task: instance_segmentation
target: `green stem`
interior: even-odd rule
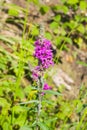
[[[37,126],[36,130],[39,130],[39,128],[38,124],[40,120],[40,117],[42,105],[42,95],[41,94],[44,82],[43,84],[43,77],[39,77],[41,78],[39,79],[37,85],[38,83],[38,92],[39,90],[38,94],[38,98],[39,102],[37,108],[37,112],[38,110],[37,115]]]
[[[76,129],[77,130],[81,130],[81,128],[83,121],[87,114],[87,110],[86,108],[81,119]]]

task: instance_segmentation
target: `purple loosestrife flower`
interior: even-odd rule
[[[35,43],[35,50],[34,54],[35,58],[39,59],[38,60],[38,65],[33,71],[33,72],[32,76],[35,81],[38,81],[38,78],[40,80],[43,75],[44,70],[48,68],[52,65],[54,64],[53,59],[53,55],[52,46],[50,41],[46,39],[38,39]],[[45,83],[42,89],[43,91],[46,90],[51,90],[52,88],[46,83]],[[41,95],[43,96],[45,93],[46,92],[42,92]]]
[[[37,81],[42,75],[43,77],[43,72],[45,71],[42,71],[48,68],[52,65],[54,64],[53,59],[53,55],[51,42],[49,40],[42,38],[44,39],[38,39],[35,43],[35,48],[34,57],[38,59],[38,65],[33,71],[32,76],[35,81]],[[43,90],[46,90],[46,87],[48,91],[49,87],[48,85],[47,87],[47,84],[45,84]]]
[[[49,85],[45,83],[43,89],[44,90],[51,90],[52,89]],[[45,93],[43,92],[41,93],[42,97]]]
[[[45,83],[43,89],[44,90],[51,90],[52,89],[49,85]]]
[[[53,57],[52,48],[51,50],[52,46],[50,41],[46,39],[42,39],[42,41],[40,41],[40,39],[36,41],[35,44],[35,51],[34,55],[38,60],[39,66],[42,66],[42,69],[46,69],[50,67],[50,66],[54,64],[53,61]]]

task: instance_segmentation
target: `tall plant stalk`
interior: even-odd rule
[[[44,78],[40,77],[37,84],[38,86],[38,98],[39,102],[37,108],[37,123],[38,124],[40,120],[40,116],[42,105],[42,95],[41,94],[43,86],[43,79]],[[37,124],[37,128],[36,130],[39,130],[39,126]]]
[[[48,84],[44,83],[43,79],[44,71],[50,67],[52,65],[54,65],[53,58],[52,48],[51,50],[52,47],[51,42],[48,40],[44,38],[44,25],[42,22],[40,25],[40,34],[39,38],[35,43],[35,51],[34,55],[36,59],[37,57],[38,61],[38,67],[37,65],[33,71],[33,79],[37,81],[38,91],[38,100],[39,102],[37,108],[37,130],[39,130],[39,126],[41,114],[42,102],[42,98],[44,94],[45,93],[41,91],[44,90],[50,90],[51,88]]]
[[[43,75],[42,77],[43,73],[44,72],[41,72],[41,76],[39,78],[37,82],[38,88],[38,98],[39,102],[37,108],[37,126],[36,130],[39,130],[39,125],[38,124],[40,120],[40,116],[42,105],[42,97],[41,93],[43,88],[43,83],[44,85],[43,80]],[[44,35],[44,24],[42,23],[41,22],[39,30],[40,34],[40,36],[39,37],[41,42],[42,42]]]

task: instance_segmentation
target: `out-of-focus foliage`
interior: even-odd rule
[[[0,47],[0,130],[36,130],[36,125],[37,125],[36,121],[37,111],[36,107],[38,103],[37,96],[38,91],[34,83],[32,85],[32,78],[31,74],[32,66],[35,66],[37,64],[37,60],[35,60],[33,56],[34,46],[34,42],[36,38],[39,34],[38,24],[34,21],[34,23],[28,23],[27,18],[29,12],[28,9],[25,9],[16,5],[10,4],[7,5],[2,2],[0,5],[2,8],[8,7],[8,14],[9,18],[7,21],[18,23],[20,24],[24,34],[21,34],[21,38],[19,38],[8,36],[0,35],[0,43],[2,43]],[[60,3],[61,4],[48,6],[46,5],[42,5],[36,0],[28,0],[28,2],[33,2],[39,8],[39,12],[42,16],[51,11],[55,14],[47,20],[47,24],[49,22],[48,27],[50,31],[46,30],[45,34],[46,38],[52,40],[54,45],[60,50],[64,49],[68,50],[67,44],[72,44],[80,48],[83,42],[87,40],[87,0],[61,0]],[[40,130],[87,130],[87,111],[86,106],[87,108],[87,103],[86,99],[87,93],[85,90],[85,86],[82,85],[79,95],[77,99],[69,100],[64,99],[64,97],[57,92],[49,91],[44,95],[42,103],[42,108],[40,120],[38,123]],[[24,19],[12,19],[19,17],[21,11],[25,17]],[[5,46],[9,46],[6,50]],[[57,87],[57,91],[61,91],[58,89]]]

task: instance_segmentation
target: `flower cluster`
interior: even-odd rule
[[[46,69],[50,67],[50,66],[54,64],[53,59],[53,55],[51,42],[49,40],[45,39],[38,39],[35,43],[35,51],[34,55],[36,59],[37,57],[38,61],[38,65],[33,71],[32,75],[34,80],[37,81],[39,78],[40,80],[40,78],[43,74],[44,69]],[[45,83],[42,89],[45,90],[51,90],[51,87],[47,84]],[[46,93],[42,92],[41,95],[44,95]]]
[[[35,51],[34,56],[38,59],[39,65],[40,66],[42,66],[42,69],[46,69],[50,67],[50,65],[53,65],[53,57],[52,48],[51,50],[52,46],[50,41],[46,39],[42,39],[42,42],[40,39],[36,41],[35,44]]]

